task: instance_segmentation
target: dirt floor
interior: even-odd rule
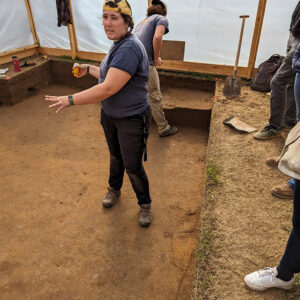
[[[126,176],[120,202],[110,210],[103,209],[101,203],[107,184],[109,155],[99,120],[99,105],[73,107],[57,115],[49,109],[43,99],[45,94],[61,95],[76,92],[78,89],[59,85],[51,85],[40,93],[12,107],[0,106],[0,244],[0,300],[27,299],[190,299],[192,291],[193,299],[300,299],[300,280],[298,276],[296,288],[290,292],[271,290],[261,293],[251,291],[244,286],[243,277],[248,273],[267,266],[276,266],[283,252],[291,227],[292,201],[276,199],[270,193],[270,187],[286,182],[287,176],[265,164],[266,157],[280,154],[287,132],[282,133],[282,137],[266,141],[253,140],[253,134],[240,134],[223,125],[223,120],[230,116],[235,116],[259,129],[266,125],[269,117],[269,96],[252,90],[247,86],[243,86],[241,98],[227,101],[222,95],[222,81],[217,86],[208,143],[208,165],[220,170],[217,184],[206,186],[206,196],[201,204],[203,194],[208,130],[184,126],[179,121],[180,132],[175,136],[164,139],[159,138],[153,123],[149,140],[149,161],[144,164],[149,178],[153,205],[153,223],[149,229],[140,228],[137,223],[138,211],[134,194]],[[202,102],[199,108],[199,91],[163,88],[165,104],[167,108],[211,109],[210,96],[200,95]],[[200,235],[200,244],[195,254],[198,259],[193,289],[194,266],[193,253]],[[198,227],[201,207],[201,219]]]
[[[289,178],[276,169],[267,165],[265,161],[268,157],[280,154],[287,132],[283,132],[282,136],[268,141],[260,141],[253,138],[253,134],[241,134],[223,125],[224,118],[235,116],[252,126],[261,129],[267,124],[269,117],[269,95],[254,91],[248,86],[243,87],[241,97],[235,100],[226,100],[222,95],[223,84],[220,82],[217,87],[210,131],[208,150],[208,163],[220,172],[215,185],[207,186],[200,224],[200,253],[199,257],[202,263],[198,263],[194,293],[194,299],[295,299],[300,299],[300,277],[296,281],[296,288],[289,292],[274,289],[263,292],[255,292],[245,287],[243,279],[246,274],[265,267],[277,265],[283,253],[291,229],[292,201],[279,199],[270,194],[270,190],[273,186],[287,182]]]
[[[150,182],[150,187],[153,204],[153,224],[147,229],[138,227],[138,206],[127,175],[125,179],[120,202],[111,209],[102,209],[101,200],[106,192],[109,161],[109,155],[102,128],[99,124],[99,105],[72,107],[58,114],[48,108],[43,95],[63,95],[74,93],[77,89],[60,85],[51,85],[39,94],[13,106],[0,106],[0,187],[1,191],[0,204],[0,300],[34,299],[190,299],[193,277],[194,265],[192,254],[197,243],[199,217],[204,185],[208,130],[181,126],[178,134],[172,137],[160,138],[153,123],[149,140],[149,158],[145,165]]]

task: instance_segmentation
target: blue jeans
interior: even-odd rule
[[[289,180],[288,183],[289,187],[293,190],[295,190],[295,178],[293,178]]]
[[[151,108],[149,106],[145,113],[125,118],[118,119],[107,116],[102,109],[101,112],[101,124],[104,130],[110,154],[110,163],[109,186],[116,190],[120,190],[123,183],[124,171],[126,171],[137,197],[139,205],[146,204],[150,204],[151,200],[149,190],[149,182],[142,163],[144,148],[144,144],[149,134],[149,130],[151,115]],[[144,116],[146,120],[142,120]]]
[[[295,81],[294,86],[294,91],[296,106],[296,114],[297,122],[299,122],[300,120],[300,73],[296,73]]]
[[[292,273],[300,273],[300,180],[295,179],[294,201],[293,220],[292,218],[293,227],[283,256],[280,262],[280,266],[286,270]]]

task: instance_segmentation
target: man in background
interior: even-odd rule
[[[295,72],[292,68],[292,59],[295,51],[300,40],[300,1],[299,1],[292,15],[290,26],[290,35],[288,40],[286,56],[283,61],[280,67],[274,75],[271,81],[270,115],[269,124],[258,133],[254,134],[254,138],[264,140],[279,136],[282,129],[285,128],[292,128],[296,122],[296,109],[294,93],[294,88]]]
[[[148,56],[150,67],[150,71],[148,84],[149,96],[149,100],[152,110],[152,115],[158,127],[158,132],[161,137],[167,137],[175,134],[179,131],[177,127],[171,127],[165,117],[162,101],[162,97],[160,89],[160,83],[158,73],[156,67],[161,65],[160,51],[162,46],[163,35],[169,33],[168,25],[168,21],[166,17],[167,13],[167,6],[163,1],[157,0],[153,0],[147,10],[147,17],[136,26],[133,32],[142,42],[146,50]]]

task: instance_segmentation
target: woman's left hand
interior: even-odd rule
[[[50,105],[49,104],[49,108],[57,107],[56,113],[58,113],[63,109],[71,105],[68,99],[68,96],[50,96],[46,95],[45,98],[45,100],[54,103]]]

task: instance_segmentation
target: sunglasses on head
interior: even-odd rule
[[[118,6],[117,2],[114,0],[109,0],[105,2],[105,6],[108,6],[113,8],[117,8]]]
[[[116,8],[118,7],[118,3],[122,1],[123,0],[106,0],[105,5],[106,6],[107,6],[111,7]],[[126,1],[128,0],[125,0],[126,3],[129,8],[131,8],[128,2]]]

